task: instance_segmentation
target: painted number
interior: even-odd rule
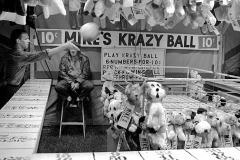
[[[38,32],[39,34],[39,40],[40,40],[42,44],[61,44],[61,30],[49,30],[51,31],[47,30],[49,31],[42,31]]]
[[[210,48],[212,46],[213,42],[212,38],[208,37],[209,38],[203,38],[203,45],[204,49],[205,47]]]
[[[53,42],[55,38],[56,36],[57,38],[57,33],[54,34],[53,32],[45,32],[47,33],[43,32],[42,33],[42,43],[53,43]]]
[[[218,49],[219,45],[218,47],[218,37],[216,36],[199,36],[199,49]]]

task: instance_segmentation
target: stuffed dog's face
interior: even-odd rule
[[[108,108],[108,110],[107,117],[110,118],[114,117],[114,113],[120,109],[121,109],[122,105],[122,102],[118,100],[112,100],[109,105]]]
[[[162,100],[166,95],[166,93],[161,84],[156,82],[147,82],[146,94],[147,98],[148,99],[149,99],[153,102],[161,102]]]
[[[231,128],[230,124],[224,123],[226,122],[219,121],[217,128],[218,133],[221,135],[229,135],[230,132],[231,134]]]
[[[138,84],[131,84],[131,83],[127,85],[125,91],[126,94],[129,102],[132,103],[141,103],[141,99],[140,99],[142,94],[142,90],[141,86],[137,83]]]
[[[225,122],[228,124],[233,125],[237,124],[238,121],[237,117],[234,117],[236,116],[230,113],[228,113],[227,115],[226,113]]]
[[[207,112],[207,122],[213,127],[217,127],[218,121],[216,114],[212,112]]]
[[[107,81],[113,81],[114,77],[114,72],[109,70],[110,71],[105,72],[103,75],[103,79]]]

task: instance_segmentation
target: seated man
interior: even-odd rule
[[[55,88],[57,92],[61,97],[64,101],[67,98],[68,101],[74,100],[78,97],[81,100],[88,96],[93,89],[93,84],[92,82],[88,80],[90,75],[90,63],[88,57],[82,54],[81,52],[74,49],[71,49],[62,57],[59,65],[60,73],[59,75],[61,80],[56,84]],[[80,44],[76,43],[78,42],[73,41],[72,43],[78,47],[79,48],[80,48]]]

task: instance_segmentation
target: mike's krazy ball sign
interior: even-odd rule
[[[97,40],[90,42],[83,41],[78,30],[70,30],[48,29],[38,29],[37,31],[40,42],[42,46],[56,46],[66,42],[73,39],[78,42],[84,47],[101,47],[105,48],[118,47],[134,47],[151,48],[174,49],[179,49],[202,50],[219,50],[219,45],[220,37],[213,35],[200,35],[180,34],[168,33],[136,32],[129,32],[107,31],[102,31]],[[35,45],[38,45],[36,38],[35,40]]]
[[[153,73],[153,77],[159,78],[163,78],[165,74],[164,65],[165,67],[165,50],[159,49],[141,49],[141,50],[134,48],[104,48],[102,49],[101,60],[102,60],[101,67],[101,75],[102,75],[108,71],[108,70],[115,69],[115,77],[115,81],[122,81],[127,80],[142,81],[142,79],[127,72],[128,71],[141,76],[145,76],[145,72],[150,69]],[[124,66],[124,67],[116,69],[115,66]],[[101,80],[104,81],[103,77]]]

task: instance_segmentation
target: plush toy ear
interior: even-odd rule
[[[143,116],[139,118],[139,124],[138,124],[140,127],[142,122],[143,124],[145,120],[145,116]]]
[[[119,91],[116,89],[114,89],[113,92],[113,94]]]
[[[147,83],[147,77],[143,82],[143,84],[141,86],[141,90],[144,92],[148,86]]]
[[[105,87],[105,93],[109,95],[111,94],[111,92],[108,87]]]
[[[125,92],[126,94],[130,94],[131,90],[133,84],[131,83],[129,83],[126,87]]]
[[[196,112],[193,111],[191,115],[191,119],[193,120],[196,115]]]
[[[145,95],[147,99],[152,99],[150,96],[151,89],[150,84],[147,83],[144,85],[145,89]]]

